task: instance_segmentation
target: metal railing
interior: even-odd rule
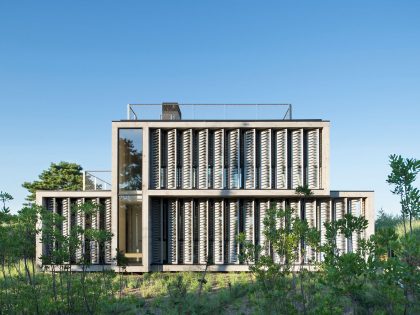
[[[100,171],[97,170],[93,171],[83,171],[83,190],[111,190],[112,185],[111,184],[111,171]]]
[[[292,104],[177,104],[181,110],[182,120],[292,120]],[[158,120],[162,119],[162,104],[127,104],[127,120]]]

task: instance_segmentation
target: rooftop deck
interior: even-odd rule
[[[292,104],[180,104],[173,102],[172,103],[152,104],[127,104],[127,120],[292,120]]]

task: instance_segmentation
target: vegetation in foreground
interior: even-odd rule
[[[11,215],[7,203],[13,198],[8,193],[0,192],[0,314],[254,314],[420,314],[420,194],[414,183],[420,168],[418,160],[391,156],[390,163],[392,171],[387,181],[392,187],[392,191],[401,198],[401,216],[395,217],[380,213],[376,225],[376,234],[366,241],[361,235],[368,222],[363,218],[356,218],[349,214],[338,220],[325,224],[326,232],[321,238],[320,233],[295,214],[295,209],[269,209],[264,220],[264,234],[274,254],[268,255],[268,247],[259,245],[255,246],[243,235],[238,236],[242,262],[250,264],[251,273],[210,274],[205,272],[176,274],[156,273],[140,275],[124,275],[105,270],[95,273],[86,272],[90,262],[89,252],[81,253],[81,241],[103,243],[112,236],[103,231],[90,229],[75,229],[66,237],[62,236],[58,228],[63,218],[34,205],[27,206],[16,215]],[[43,242],[50,245],[46,255],[40,258],[50,266],[48,270],[35,271],[34,238],[39,231],[34,227],[39,214],[46,223],[42,231]],[[336,241],[341,235],[358,239],[358,245],[349,253],[341,253]],[[96,211],[102,211],[97,205],[86,204],[72,209],[90,215]],[[323,256],[323,262],[318,264],[316,272],[306,270],[305,265],[317,256]],[[76,261],[82,268],[82,272],[75,273],[63,262]],[[308,199],[312,192],[305,187],[300,187],[296,192]],[[126,263],[121,255],[117,255],[117,264],[122,271]]]

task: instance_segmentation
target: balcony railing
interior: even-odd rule
[[[111,190],[111,171],[83,171],[83,190]]]
[[[179,106],[181,114],[179,118],[176,112],[171,119],[170,113],[163,116],[162,109],[162,104],[127,104],[127,120],[185,120],[292,120],[292,104],[184,104],[170,103]]]

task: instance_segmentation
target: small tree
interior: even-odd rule
[[[336,295],[347,296],[351,299],[353,307],[353,312],[356,314],[360,303],[360,296],[364,289],[370,268],[369,267],[372,262],[373,242],[365,240],[360,240],[356,251],[352,251],[344,253],[340,253],[337,246],[337,237],[340,232],[347,239],[351,238],[355,231],[358,235],[368,227],[368,221],[362,217],[356,217],[350,214],[345,214],[343,219],[338,220],[325,223],[326,234],[326,242],[320,247],[324,254],[324,259],[320,266],[326,282],[334,291]]]
[[[387,213],[382,209],[381,208],[375,221],[375,231],[378,231],[382,229],[390,228],[395,229],[398,224],[402,221],[400,216],[389,214]]]
[[[39,176],[39,180],[31,182],[24,182],[22,186],[27,189],[30,193],[28,197],[26,198],[29,202],[33,202],[35,199],[35,194],[37,190],[82,190],[83,186],[83,182],[82,167],[75,163],[63,162],[58,163],[51,163],[49,169],[43,171]]]
[[[420,162],[416,159],[405,159],[398,155],[390,155],[391,174],[388,176],[387,183],[393,186],[392,193],[400,196],[401,211],[404,227],[404,233],[407,234],[406,221],[407,216],[409,219],[410,235],[412,232],[412,219],[420,216],[420,193],[418,189],[413,186],[417,175],[420,170]]]
[[[0,191],[0,200],[2,203],[1,212],[5,213],[6,214],[10,213],[10,208],[8,207],[6,207],[6,203],[11,201],[13,198],[10,194],[6,192]]]
[[[306,244],[315,248],[319,242],[319,232],[314,228],[310,228],[305,220],[300,218],[296,213],[299,210],[288,207],[282,208],[270,207],[267,211],[263,220],[263,232],[269,246],[265,244],[258,244],[254,245],[251,241],[247,240],[244,233],[239,233],[238,240],[242,249],[241,256],[241,260],[249,264],[249,269],[255,276],[262,288],[262,292],[261,301],[264,301],[264,312],[285,313],[296,313],[300,307],[307,314],[307,302],[308,296],[305,294],[303,280],[305,271],[303,264],[305,252],[304,246],[301,246],[302,240],[306,240]],[[294,267],[298,262],[300,266],[300,297],[296,290],[295,282],[290,282],[290,275],[294,275]],[[299,300],[300,304],[295,303]],[[267,250],[268,246],[271,250]]]

